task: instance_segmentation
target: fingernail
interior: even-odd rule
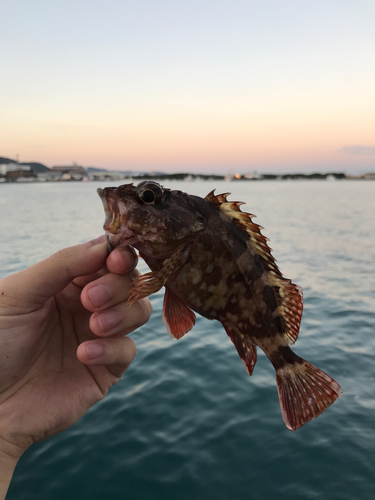
[[[96,319],[99,324],[100,328],[102,332],[107,332],[111,330],[117,326],[121,323],[121,318],[119,314],[115,311],[106,311],[96,316]]]
[[[104,234],[94,240],[95,244],[97,245],[101,244],[106,241],[106,235]]]
[[[94,306],[95,307],[99,307],[103,305],[109,301],[112,297],[110,292],[107,286],[103,284],[99,284],[91,288],[87,291],[90,300]]]
[[[90,344],[86,345],[86,353],[89,360],[91,360],[99,358],[104,354],[104,348],[102,345],[98,344],[94,343],[96,344]]]
[[[132,271],[136,266],[138,260],[135,251],[129,248],[126,248],[121,254],[124,261],[128,270],[128,271]]]

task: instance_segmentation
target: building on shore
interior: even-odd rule
[[[17,171],[31,171],[31,166],[27,165],[21,165],[17,163],[10,163],[8,164],[1,164],[0,167],[0,174],[4,175],[5,176],[8,172]]]
[[[48,180],[69,181],[80,181],[88,179],[88,173],[84,167],[74,164],[71,166],[54,166],[48,173]]]
[[[29,165],[20,165],[17,163],[12,163],[8,164],[4,164],[0,165],[0,175],[2,179],[2,182],[23,182],[34,181],[37,177]]]
[[[375,180],[375,172],[371,173],[367,173],[362,175],[362,178],[368,180]]]
[[[96,181],[119,181],[125,179],[132,180],[133,176],[125,174],[124,172],[118,171],[94,171],[89,173],[89,176],[91,180]]]

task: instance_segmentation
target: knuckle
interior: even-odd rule
[[[136,329],[142,326],[147,323],[151,316],[152,310],[152,304],[148,298],[144,298],[135,303],[134,305],[136,308],[136,312],[133,317],[132,325],[134,329]]]

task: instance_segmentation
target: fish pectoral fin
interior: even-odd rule
[[[133,283],[128,300],[129,305],[158,291],[164,286],[171,274],[179,268],[181,264],[181,258],[183,247],[180,247],[177,251],[172,254],[172,256],[165,260],[162,267],[159,271],[152,271],[143,275],[138,277]]]
[[[128,300],[129,305],[131,305],[137,301],[159,291],[165,283],[164,277],[158,272],[150,272],[138,277],[133,283]]]
[[[165,325],[169,335],[175,339],[181,339],[187,332],[191,330],[195,323],[195,319],[196,317],[194,313],[179,297],[166,286],[163,307],[162,320]]]
[[[234,331],[229,327],[227,325],[223,325],[229,337],[236,348],[239,355],[245,366],[246,371],[250,375],[252,375],[257,359],[257,353],[256,346],[249,336],[240,334]]]

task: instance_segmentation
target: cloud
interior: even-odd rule
[[[356,146],[345,147],[340,150],[341,151],[347,154],[354,155],[375,155],[375,147],[362,146],[358,145]]]

